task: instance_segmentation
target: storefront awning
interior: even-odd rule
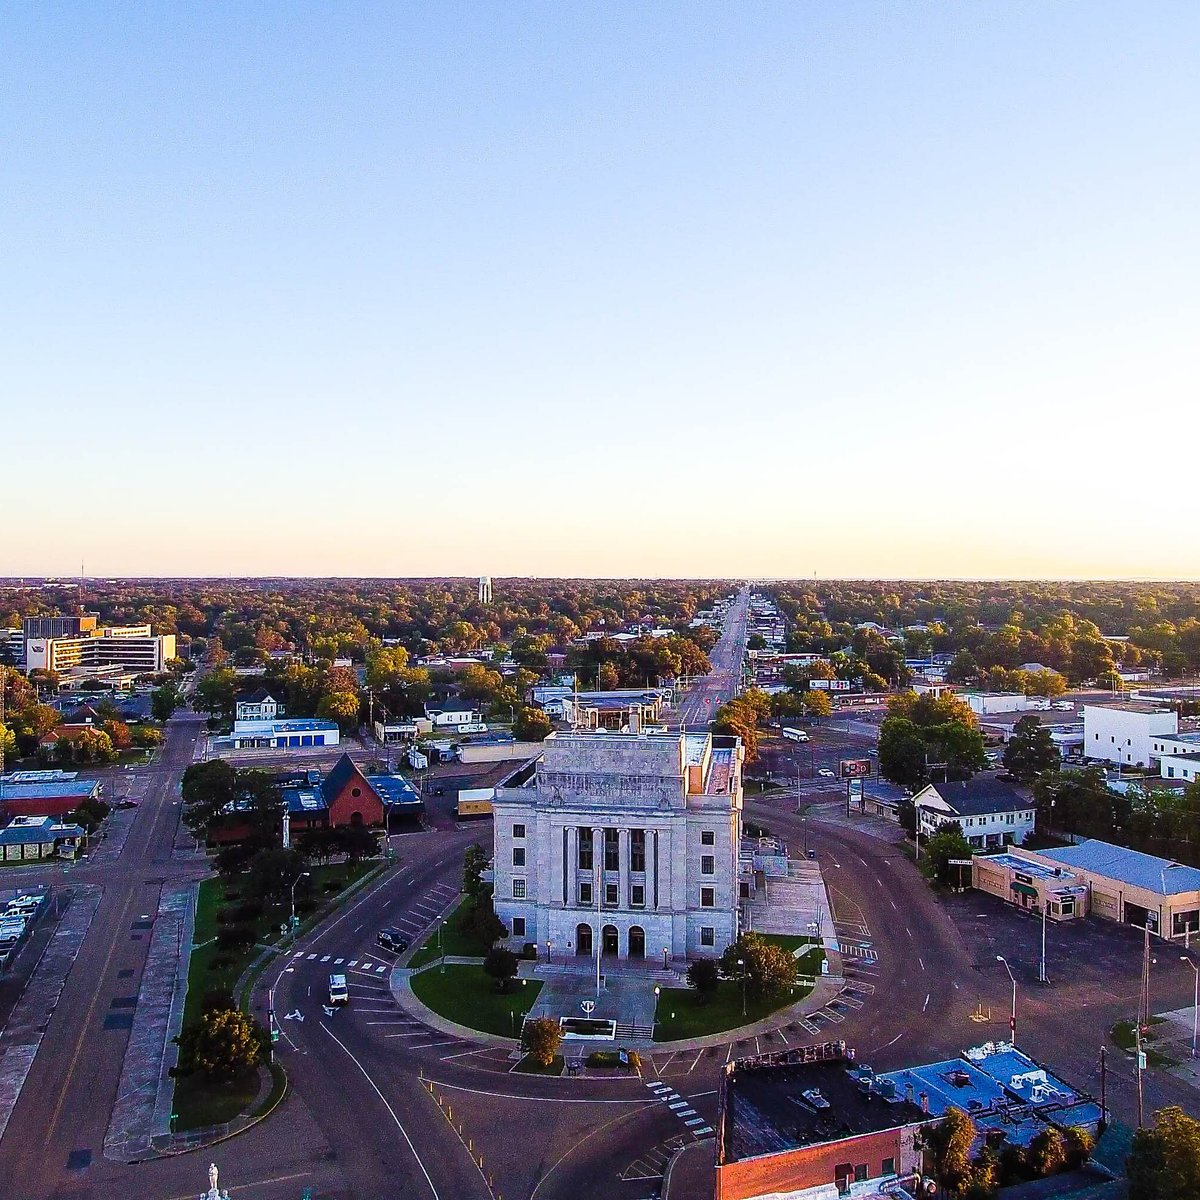
[[[1037,889],[1029,885],[1018,882],[1013,882],[1011,886],[1011,890],[1021,895],[1037,899],[1038,894]]]

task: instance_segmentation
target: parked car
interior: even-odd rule
[[[409,941],[400,931],[392,927],[387,927],[380,930],[377,935],[377,944],[381,947],[394,953],[401,953],[408,949]]]
[[[836,778],[836,774],[832,769],[826,768],[820,768],[817,773],[818,776],[824,778]]]

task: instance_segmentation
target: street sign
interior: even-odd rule
[[[947,864],[955,866],[968,867],[973,865],[973,859],[950,859]]]
[[[858,778],[870,776],[872,767],[871,760],[867,759],[840,760],[840,776],[844,779]]]

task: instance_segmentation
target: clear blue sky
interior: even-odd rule
[[[1200,577],[1195,458],[1198,366],[1200,7],[1194,3],[656,3],[21,5],[1,15],[0,344],[6,509],[0,573],[151,574],[1091,575]]]

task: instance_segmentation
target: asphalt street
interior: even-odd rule
[[[677,710],[671,714],[671,724],[692,727],[707,725],[718,708],[735,694],[740,683],[745,650],[750,592],[749,587],[743,587],[737,595],[729,611],[720,637],[709,654],[711,669],[709,674],[696,679],[677,705]]]

